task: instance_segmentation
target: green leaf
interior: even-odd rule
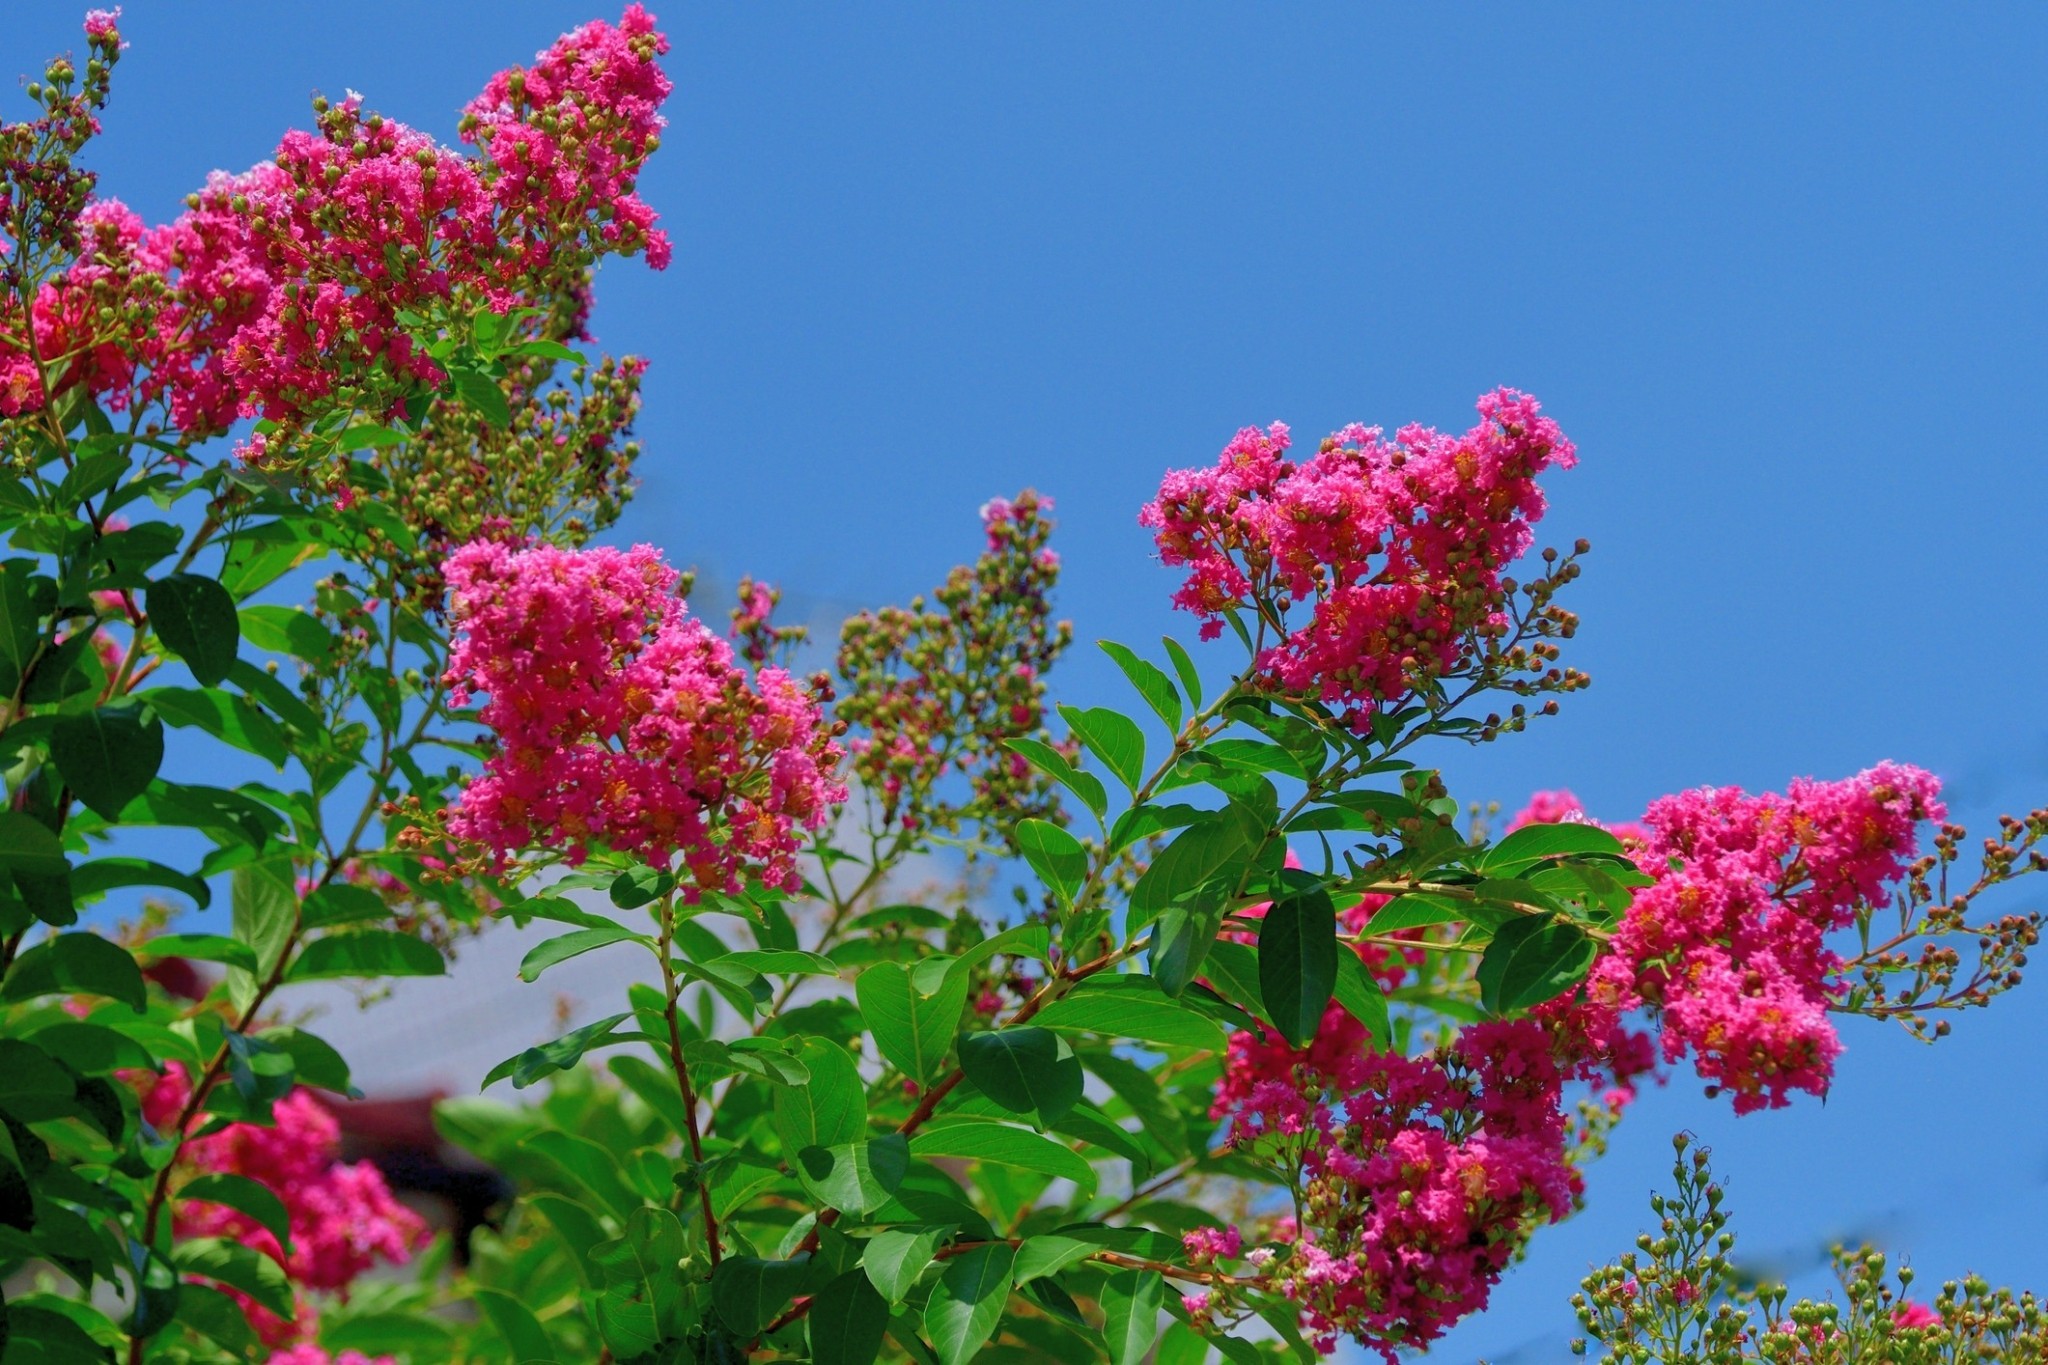
[[[928,1126],[909,1141],[910,1154],[922,1158],[951,1157],[984,1161],[1071,1180],[1086,1194],[1094,1192],[1096,1175],[1088,1161],[1061,1142],[1028,1130],[986,1120],[965,1119],[940,1126]]]
[[[126,1003],[139,1014],[146,1006],[146,990],[139,966],[127,950],[93,932],[57,933],[19,956],[6,976],[0,1000],[15,1002],[55,994],[73,993],[94,994]]]
[[[98,859],[71,868],[71,882],[74,893],[81,901],[93,898],[114,890],[137,886],[151,886],[177,890],[192,899],[197,907],[203,909],[210,905],[211,893],[205,881],[159,863],[139,858],[118,856]]]
[[[76,1080],[52,1057],[37,1046],[16,1039],[0,1039],[0,1104],[12,1117],[27,1122],[40,1121],[69,1111],[77,1086]]]
[[[468,1291],[509,1347],[513,1365],[556,1365],[557,1359],[553,1345],[539,1320],[524,1302],[509,1293],[476,1285]]]
[[[930,996],[917,990],[910,970],[898,964],[884,962],[867,967],[855,980],[855,993],[860,1012],[883,1056],[911,1079],[921,1084],[928,1081],[953,1043],[954,1035],[965,1007],[968,982],[965,975],[946,978]]]
[[[1014,1265],[1014,1280],[1020,1285],[1034,1279],[1051,1275],[1094,1254],[1099,1248],[1096,1244],[1060,1234],[1041,1234],[1024,1240],[1018,1250]]]
[[[1046,925],[1039,923],[1026,923],[1013,926],[966,948],[944,968],[944,979],[949,982],[958,981],[964,982],[980,964],[1000,954],[1044,960],[1049,952],[1050,932]],[[933,958],[920,965],[919,971],[928,970],[941,959]],[[923,977],[915,977],[923,985]]]
[[[112,1359],[111,1352],[68,1315],[42,1304],[17,1302],[11,1305],[0,1305],[0,1314],[7,1330],[5,1345],[8,1365],[18,1360],[28,1365],[104,1365]]]
[[[1471,917],[1472,907],[1470,902],[1426,892],[1409,892],[1394,898],[1371,915],[1368,925],[1369,933],[1386,934],[1396,930],[1462,921]]]
[[[241,634],[255,647],[317,664],[325,660],[332,652],[335,641],[330,631],[312,614],[298,607],[278,605],[243,606],[239,612]]]
[[[1070,1048],[1055,1032],[1037,1026],[966,1034],[958,1042],[959,1063],[968,1080],[987,1097],[1011,1112],[1032,1115],[1042,1127],[1055,1123],[1081,1099],[1084,1079],[1081,1064]]]
[[[372,929],[323,936],[307,944],[286,974],[290,982],[351,977],[437,976],[446,974],[446,960],[437,948],[421,939],[397,931]]]
[[[1110,1038],[1168,1048],[1222,1049],[1224,1040],[1218,1026],[1195,1009],[1163,994],[1149,978],[1133,975],[1091,977],[1066,996],[1046,1007],[1032,1020],[1037,1025],[1066,1032],[1100,1033]]]
[[[278,857],[236,867],[231,878],[231,916],[233,935],[255,951],[259,969],[253,973],[229,971],[229,987],[238,1008],[245,1008],[253,998],[260,978],[273,970],[296,925],[299,906],[295,870],[288,859]]]
[[[1383,1048],[1390,1044],[1391,1026],[1386,998],[1379,984],[1356,953],[1345,951],[1338,953],[1338,967],[1332,993],[1340,1005],[1366,1028],[1376,1044]]]
[[[1250,856],[1264,832],[1256,813],[1243,806],[1234,804],[1189,826],[1161,850],[1133,888],[1130,907],[1141,922],[1146,922],[1177,899],[1197,889]]]
[[[181,958],[218,963],[250,972],[258,970],[255,952],[247,945],[235,939],[213,934],[159,934],[138,945],[137,951],[151,959]]]
[[[773,1123],[786,1157],[811,1147],[831,1148],[853,1143],[867,1131],[866,1091],[855,1062],[842,1046],[825,1038],[809,1037],[802,1041],[797,1056],[811,1073],[808,1085],[776,1088],[773,1103]]]
[[[182,660],[200,685],[210,687],[224,681],[236,658],[240,639],[239,619],[234,599],[220,582],[196,573],[177,573],[151,583],[145,591],[145,608],[152,628],[165,647]]]
[[[937,1354],[939,1365],[965,1365],[993,1336],[1009,1294],[1015,1250],[1006,1243],[988,1243],[949,1260],[933,1291],[922,1318],[925,1332]]]
[[[796,1155],[797,1175],[808,1191],[827,1206],[860,1215],[882,1206],[901,1184],[908,1169],[909,1149],[905,1138],[897,1133],[868,1141],[802,1148]]]
[[[1084,709],[1063,705],[1057,709],[1068,722],[1073,733],[1089,751],[1095,754],[1134,793],[1144,780],[1145,748],[1142,732],[1134,721],[1116,711],[1101,707]]]
[[[348,1313],[322,1323],[319,1341],[339,1359],[345,1350],[368,1356],[400,1356],[412,1360],[430,1359],[444,1361],[457,1357],[455,1329],[424,1311],[366,1310],[362,1305],[352,1305]]]
[[[807,1318],[813,1365],[870,1365],[878,1356],[889,1318],[888,1304],[861,1270],[850,1270],[831,1281],[813,1298]]]
[[[789,1304],[810,1273],[809,1259],[771,1260],[748,1256],[727,1255],[710,1277],[712,1305],[728,1329],[741,1339],[752,1339]]]
[[[1229,767],[1260,774],[1277,774],[1299,779],[1305,777],[1305,770],[1297,757],[1277,744],[1245,738],[1218,739],[1203,747],[1199,753],[1219,761]]]
[[[1219,941],[1211,945],[1205,968],[1206,975],[1218,994],[1256,1014],[1267,1024],[1271,1023],[1264,1013],[1256,948],[1240,942]]]
[[[1584,854],[1603,854],[1619,857],[1627,856],[1619,839],[1607,831],[1590,824],[1571,822],[1567,823],[1527,825],[1507,835],[1481,858],[1477,869],[1489,877],[1514,877],[1547,858]]]
[[[302,909],[302,927],[306,929],[322,929],[389,919],[392,914],[391,906],[376,892],[367,887],[334,881],[312,891],[305,899]]]
[[[300,538],[303,532],[299,526],[280,521],[265,523],[246,532],[233,541],[224,555],[221,582],[233,598],[246,598],[302,564],[327,555],[329,551],[325,545]]]
[[[34,568],[31,560],[9,560],[0,574],[0,676],[11,693],[34,661],[43,639],[43,624],[28,582]]]
[[[1171,681],[1163,671],[1122,644],[1106,640],[1099,642],[1100,647],[1112,658],[1151,708],[1165,724],[1170,734],[1177,734],[1182,724],[1183,716],[1180,698]]]
[[[98,1024],[64,1020],[41,1028],[28,1035],[27,1041],[81,1074],[102,1074],[119,1070],[154,1066],[156,1060],[144,1044],[117,1029]]]
[[[1058,826],[1041,819],[1024,819],[1014,827],[1014,837],[1018,846],[1044,885],[1053,892],[1062,906],[1071,906],[1075,895],[1086,876],[1088,859],[1085,849],[1074,836]]]
[[[1191,705],[1197,709],[1201,707],[1203,696],[1198,672],[1184,647],[1172,637],[1162,637],[1164,645]]]
[[[1272,902],[1260,926],[1258,943],[1261,995],[1267,1017],[1291,1047],[1304,1047],[1315,1035],[1335,986],[1338,951],[1334,905],[1327,891],[1313,880],[1305,885],[1296,883]]]
[[[1073,792],[1100,821],[1107,813],[1107,792],[1099,778],[1075,768],[1064,754],[1043,741],[1029,738],[1017,738],[1006,741],[1006,746]]]
[[[1158,1320],[1164,1304],[1165,1280],[1156,1270],[1130,1268],[1111,1273],[1104,1282],[1098,1298],[1105,1315],[1103,1338],[1109,1350],[1111,1365],[1138,1365],[1152,1348],[1160,1329]]]
[[[778,1086],[803,1086],[810,1080],[807,1068],[786,1051],[787,1043],[780,1039],[746,1037],[727,1042],[699,1039],[684,1043],[685,1060],[691,1071],[711,1079],[734,1073],[764,1079]]]
[[[179,1285],[177,1320],[225,1349],[237,1360],[252,1358],[260,1352],[261,1344],[244,1307],[225,1293],[208,1285],[194,1282]]]
[[[202,1201],[226,1206],[246,1215],[270,1232],[289,1255],[292,1245],[288,1211],[279,1197],[270,1187],[248,1177],[230,1173],[202,1175],[186,1182],[177,1192],[180,1202]]]
[[[818,953],[791,949],[748,949],[728,952],[712,961],[741,966],[765,975],[806,975],[836,977],[840,969],[831,959]]]
[[[609,894],[614,905],[621,909],[633,909],[642,907],[666,896],[674,889],[675,880],[672,874],[652,867],[638,866],[621,873],[612,882]]]
[[[1500,926],[1482,957],[1476,973],[1484,1007],[1497,1014],[1514,1013],[1551,1000],[1580,979],[1591,964],[1596,950],[1593,941],[1568,920],[1544,914],[1515,918]]]
[[[620,1024],[632,1018],[632,1014],[618,1014],[571,1031],[547,1043],[529,1048],[497,1065],[483,1079],[479,1088],[486,1088],[510,1076],[515,1089],[524,1088],[555,1072],[574,1068],[588,1051],[648,1038],[643,1032],[613,1033]]]
[[[51,734],[50,751],[68,787],[85,806],[109,820],[116,820],[128,803],[141,794],[158,772],[164,755],[163,724],[145,707],[132,703],[58,717]]]
[[[49,829],[33,818],[17,811],[0,810],[0,866],[38,876],[65,875],[70,867],[61,842]]]
[[[867,1243],[862,1260],[865,1273],[874,1287],[890,1305],[902,1303],[932,1261],[936,1247],[952,1234],[953,1228],[940,1226],[908,1229],[889,1229],[878,1234]]]
[[[551,966],[595,949],[624,941],[634,941],[651,946],[652,939],[614,924],[607,923],[601,926],[583,929],[542,942],[526,953],[520,965],[518,974],[521,980],[532,983]]]
[[[282,770],[291,754],[287,739],[274,721],[249,699],[215,688],[157,687],[138,694],[140,700],[148,704],[164,722],[179,728],[197,728],[232,746],[261,758]]]
[[[588,1255],[600,1292],[592,1305],[602,1338],[618,1358],[628,1359],[648,1351],[679,1326],[683,1287],[678,1267],[686,1251],[685,1235],[675,1215],[666,1209],[635,1208],[626,1222],[626,1236],[597,1244]]]
[[[1214,946],[1224,915],[1225,901],[1220,889],[1212,887],[1207,893],[1164,909],[1154,921],[1148,960],[1151,975],[1164,993],[1178,997],[1195,981]]]
[[[510,420],[509,402],[496,379],[479,371],[467,369],[453,369],[450,377],[464,404],[479,414],[488,426],[502,430],[508,427]]]
[[[536,1154],[546,1159],[578,1190],[596,1197],[618,1218],[628,1218],[643,1207],[644,1200],[626,1181],[619,1165],[620,1153],[587,1138],[555,1129],[543,1129],[526,1137],[518,1150],[523,1154]]]
[[[290,1055],[294,1074],[301,1084],[328,1090],[353,1098],[362,1098],[352,1085],[347,1064],[336,1049],[320,1037],[300,1028],[287,1026],[262,1030],[254,1037],[281,1048]]]
[[[269,1256],[239,1242],[218,1238],[201,1238],[178,1242],[172,1250],[173,1262],[182,1273],[199,1275],[241,1291],[262,1307],[280,1317],[290,1319],[294,1314],[293,1291],[284,1269]]]

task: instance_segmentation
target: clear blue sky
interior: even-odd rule
[[[1147,642],[1175,624],[1135,512],[1167,466],[1208,461],[1236,426],[1282,418],[1310,439],[1348,420],[1465,426],[1475,394],[1502,382],[1537,392],[1581,446],[1582,468],[1553,479],[1552,535],[1592,539],[1575,661],[1596,679],[1557,722],[1488,750],[1441,754],[1456,794],[1514,802],[1534,786],[1569,784],[1601,815],[1629,817],[1660,792],[1704,782],[1768,786],[1899,757],[1942,772],[1967,819],[2048,799],[2041,398],[2047,349],[2041,158],[2048,9],[2020,6],[991,6],[671,5],[672,132],[642,188],[678,242],[666,275],[622,263],[600,281],[599,339],[650,356],[643,494],[622,529],[728,580],[744,570],[784,582],[800,603],[867,604],[907,597],[972,548],[975,506],[1028,483],[1060,499],[1065,606],[1081,637]],[[1557,1360],[1570,1325],[1565,1300],[1588,1262],[1627,1246],[1681,1125],[1715,1143],[1750,1250],[1801,1258],[1823,1236],[1869,1229],[1937,1279],[1965,1268],[2048,1287],[2048,1067],[2048,984],[2036,982],[1932,1051],[1853,1022],[1835,1098],[1737,1122],[1685,1082],[1645,1100],[1591,1180],[1592,1212],[1549,1234],[1440,1359]],[[139,2],[96,162],[107,190],[156,220],[211,168],[261,160],[313,91],[361,90],[383,112],[445,135],[484,78],[593,12],[575,4]],[[15,0],[0,68],[33,71],[48,52],[78,46],[72,6]],[[1056,681],[1063,699],[1109,700],[1117,680],[1085,647]]]

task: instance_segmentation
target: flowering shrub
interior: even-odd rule
[[[1886,1256],[1868,1247],[1834,1250],[1832,1257],[1846,1303],[1791,1299],[1784,1286],[1745,1284],[1731,1257],[1736,1243],[1722,1188],[1712,1181],[1708,1152],[1676,1137],[1675,1195],[1651,1198],[1659,1228],[1639,1239],[1638,1250],[1592,1272],[1573,1302],[1588,1337],[1571,1343],[1574,1355],[1584,1355],[1595,1341],[1609,1348],[1600,1358],[1612,1362],[1684,1362],[1688,1365],[1735,1365],[1739,1362],[1768,1362],[1772,1365],[1845,1365],[1878,1360],[1891,1365],[1943,1365],[1974,1360],[2033,1365],[2048,1359],[2048,1313],[2033,1294],[1993,1288],[1978,1275],[1944,1282],[1931,1301],[1907,1297],[1916,1277],[1908,1266],[1891,1269]]]
[[[1566,793],[1543,793],[1500,833],[1465,823],[1431,754],[1516,733],[1588,681],[1563,661],[1585,542],[1529,560],[1545,476],[1578,453],[1530,395],[1492,391],[1464,436],[1348,427],[1296,462],[1284,426],[1240,432],[1213,467],[1170,472],[1140,516],[1214,650],[1104,644],[1137,704],[1048,710],[1048,673],[1064,651],[1051,501],[1026,491],[982,508],[979,553],[926,598],[847,621],[831,675],[793,672],[803,632],[776,621],[776,591],[747,579],[723,635],[688,606],[685,576],[655,548],[592,545],[631,493],[642,362],[584,354],[595,266],[613,256],[672,257],[637,177],[662,138],[666,38],[637,4],[490,80],[450,148],[347,97],[156,227],[98,190],[82,163],[123,49],[117,14],[87,16],[84,67],[60,58],[28,90],[34,116],[0,126],[0,533],[0,768],[0,1334],[7,1360],[422,1365],[459,1361],[967,1361],[979,1355],[1246,1365],[1358,1343],[1389,1360],[1478,1310],[1530,1237],[1583,1199],[1583,1172],[1644,1078],[1683,1062],[1745,1114],[1827,1092],[1847,1016],[1896,1020],[1926,1039],[2017,982],[2040,918],[1978,909],[1994,887],[2047,865],[2048,811],[2006,820],[1967,880],[1934,777],[1898,763],[1765,795],[1703,788],[1658,800],[1636,825],[1601,826]],[[488,1078],[538,1102],[454,1096],[437,1121],[514,1190],[491,1227],[435,1240],[371,1165],[340,1161],[334,1108],[354,1096],[346,1061],[293,1012],[292,986],[429,976],[497,921],[550,929],[519,967],[528,983],[582,953],[644,954],[617,1012],[516,1050]],[[1679,1317],[1720,1291],[1710,1266],[1589,1288],[1591,1324],[1633,1343],[1651,1290]],[[1883,1318],[1899,1341],[1977,1340],[2034,1311],[1967,1289]],[[1742,1338],[1769,1359],[1835,1359],[1799,1330]],[[141,918],[110,933],[82,916],[141,889]],[[173,917],[220,898],[226,923],[186,933]],[[981,893],[996,867],[1021,904],[998,917]]]

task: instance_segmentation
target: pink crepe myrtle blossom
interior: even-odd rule
[[[1730,1093],[1737,1113],[1784,1106],[1796,1090],[1825,1095],[1841,1045],[1828,1014],[1841,990],[1842,959],[1827,946],[1827,936],[1851,924],[1860,907],[1878,904],[1917,854],[1916,826],[1945,817],[1937,778],[1915,767],[1888,762],[1834,783],[1800,778],[1780,794],[1751,795],[1734,787],[1697,789],[1653,801],[1644,818],[1645,844],[1636,859],[1654,883],[1638,891],[1591,972],[1583,994],[1611,1016],[1645,1008],[1659,1025],[1666,1061],[1691,1056],[1701,1077]]]
[[[680,854],[690,891],[734,889],[744,869],[772,885],[795,887],[798,831],[820,827],[846,792],[833,775],[842,753],[819,707],[830,692],[821,679],[803,687],[781,669],[765,667],[748,676],[727,642],[691,616],[675,591],[679,576],[653,548],[571,550],[482,539],[459,548],[446,567],[456,639],[447,674],[459,706],[484,693],[481,718],[498,745],[448,821],[451,835],[486,849],[495,860],[531,846],[558,850],[573,864],[596,843],[664,867]]]
[[[287,1255],[270,1231],[239,1210],[202,1199],[178,1200],[174,1228],[181,1237],[220,1236],[248,1244],[280,1263],[298,1291],[342,1292],[378,1263],[404,1263],[426,1239],[425,1222],[395,1200],[375,1165],[339,1161],[340,1132],[333,1115],[302,1088],[277,1100],[268,1126],[233,1122],[216,1131],[187,1139],[178,1158],[193,1174],[230,1173],[253,1179],[276,1194],[288,1214],[292,1245]],[[173,1062],[161,1076],[142,1075],[142,1114],[157,1129],[169,1128],[186,1109],[192,1090],[185,1068]],[[230,1287],[267,1344],[281,1345],[305,1334],[314,1319],[314,1309],[302,1298],[297,1320],[279,1319]]]
[[[1302,1223],[1291,1251],[1258,1267],[1262,1284],[1297,1303],[1305,1331],[1327,1352],[1346,1334],[1392,1361],[1399,1349],[1424,1345],[1483,1304],[1533,1223],[1565,1216],[1578,1192],[1578,1177],[1566,1158],[1566,1125],[1560,1104],[1565,1075],[1540,1024],[1522,1019],[1470,1026],[1447,1048],[1417,1059],[1378,1050],[1367,1041],[1326,1049],[1321,1038],[1292,1060],[1251,1056],[1237,1035],[1213,1114],[1227,1121],[1227,1143],[1248,1156],[1302,1171]],[[1214,1244],[1235,1249],[1235,1234]]]
[[[269,1356],[266,1365],[397,1365],[395,1357],[388,1356],[368,1357],[357,1351],[345,1350],[334,1356],[314,1343],[302,1343],[275,1352]]]
[[[1267,686],[1341,708],[1357,723],[1373,708],[1400,703],[1422,681],[1452,672],[1466,659],[1476,639],[1506,626],[1502,571],[1527,548],[1545,505],[1535,479],[1545,468],[1575,464],[1575,449],[1529,395],[1502,388],[1479,399],[1480,423],[1459,438],[1411,425],[1387,440],[1380,429],[1353,425],[1327,437],[1308,461],[1289,461],[1292,436],[1284,424],[1240,430],[1212,468],[1170,471],[1138,520],[1153,529],[1163,563],[1190,569],[1173,602],[1203,619],[1203,638],[1216,638],[1225,612],[1256,608],[1264,629],[1279,635],[1256,659]],[[1309,619],[1297,623],[1288,613],[1306,603]]]

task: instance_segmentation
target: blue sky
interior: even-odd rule
[[[817,614],[908,597],[973,549],[977,504],[1028,483],[1060,500],[1065,609],[1081,637],[1149,642],[1178,623],[1135,513],[1166,467],[1208,461],[1237,426],[1283,418],[1308,440],[1347,421],[1467,426],[1474,395],[1502,382],[1535,391],[1581,447],[1581,468],[1552,478],[1551,536],[1592,539],[1573,660],[1596,678],[1557,721],[1486,750],[1440,753],[1455,794],[1516,804],[1532,787],[1566,785],[1616,819],[1675,787],[1842,775],[1888,756],[1936,769],[1969,821],[2048,798],[2041,589],[2048,476],[2036,412],[2048,348],[2040,163],[2048,11],[2030,7],[1242,6],[695,6],[671,14],[672,131],[642,187],[678,243],[669,272],[614,264],[600,281],[600,341],[650,356],[642,495],[619,530],[726,580],[753,571]],[[2039,1049],[2048,1002],[2037,982],[1931,1051],[1854,1021],[1834,1097],[1738,1122],[1682,1081],[1644,1101],[1591,1181],[1592,1211],[1548,1235],[1440,1359],[1558,1359],[1578,1275],[1631,1240],[1678,1126],[1714,1143],[1749,1247],[1800,1260],[1824,1237],[1867,1229],[1938,1279],[1966,1268],[2047,1286],[2048,1153]],[[167,217],[207,170],[261,160],[315,91],[361,90],[375,108],[443,135],[485,77],[591,13],[578,5],[357,2],[337,7],[141,0],[94,165],[146,219]],[[5,68],[33,72],[48,52],[78,47],[75,10],[42,0],[10,6]],[[1055,680],[1063,700],[1118,701],[1115,674],[1085,645]]]

